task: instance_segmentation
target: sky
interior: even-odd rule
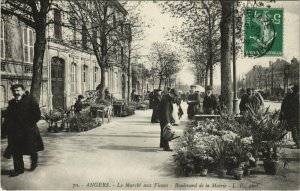
[[[284,56],[282,57],[271,57],[255,58],[257,59],[250,58],[238,57],[236,62],[237,64],[237,78],[241,78],[255,65],[268,66],[270,60],[274,61],[279,58],[280,59],[285,59],[289,62],[295,56],[299,61],[300,44],[299,31],[299,11],[300,1],[277,1],[274,3],[270,3],[271,6],[275,8],[284,8],[284,34],[283,38],[284,40],[283,44]],[[175,26],[179,27],[182,23],[182,19],[178,18],[172,18],[170,14],[166,13],[162,14],[162,7],[159,6],[159,3],[153,3],[153,1],[143,1],[139,8],[142,16],[142,20],[147,24],[149,24],[150,27],[145,28],[145,34],[144,39],[140,43],[142,46],[141,51],[142,55],[146,55],[149,53],[152,42],[165,42],[170,43],[173,47],[178,47],[179,45],[167,41],[165,36],[172,27]],[[194,84],[194,78],[191,70],[190,70],[187,62],[183,60],[183,69],[179,72],[178,77],[181,80],[182,84]],[[216,66],[214,83],[217,85],[221,83],[220,78],[220,68]],[[146,58],[144,62],[147,62]]]

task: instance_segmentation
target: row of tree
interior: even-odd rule
[[[180,0],[182,1],[162,2],[163,12],[171,13],[173,17],[183,18],[184,22],[180,28],[175,28],[172,30],[169,38],[175,42],[179,43],[187,48],[187,59],[192,65],[192,70],[195,74],[198,83],[205,85],[209,85],[213,86],[213,71],[216,64],[221,63],[221,93],[222,101],[229,111],[232,111],[232,105],[233,99],[232,90],[232,83],[231,64],[233,52],[237,55],[241,49],[242,43],[242,15],[246,7],[253,6],[262,6],[262,3],[257,3],[256,0],[249,2],[242,2],[238,0],[217,0],[207,1],[203,0],[195,1],[188,1]],[[240,42],[235,45],[235,52],[232,48],[232,35]],[[233,17],[234,19],[234,28],[233,25]]]
[[[30,92],[38,101],[40,98],[44,56],[47,42],[46,27],[52,24],[74,29],[87,37],[87,44],[91,44],[91,50],[96,57],[98,65],[101,69],[101,83],[97,86],[104,98],[105,83],[106,79],[105,71],[110,67],[110,58],[115,55],[114,47],[122,41],[128,41],[128,65],[124,69],[128,74],[128,87],[130,89],[131,65],[131,59],[137,59],[136,48],[131,41],[140,40],[143,33],[142,26],[143,24],[139,18],[139,15],[135,12],[130,12],[125,23],[124,20],[115,20],[115,11],[110,11],[118,1],[114,0],[110,1],[102,0],[69,0],[65,1],[43,0],[7,0],[1,7],[2,14],[15,16],[27,25],[35,30],[36,40],[34,44],[33,70],[33,74]],[[58,23],[53,22],[55,19],[51,18],[50,12],[57,8],[68,15],[69,20]],[[126,31],[122,34],[115,32],[122,27]],[[126,6],[127,2],[123,2],[122,6]],[[134,10],[135,6],[131,8]],[[80,27],[73,26],[75,25],[80,26]]]

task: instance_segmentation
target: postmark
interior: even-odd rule
[[[245,11],[245,23],[244,30],[245,28],[244,41],[244,56],[251,57],[276,56],[283,56],[283,9],[273,8],[247,8]]]

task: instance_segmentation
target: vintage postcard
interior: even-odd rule
[[[0,50],[1,58],[1,189],[6,190],[299,190],[300,133],[299,118],[299,65],[300,53],[299,1],[293,0],[134,0],[1,0]]]

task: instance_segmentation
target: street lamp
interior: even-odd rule
[[[233,93],[234,91],[233,100],[233,113],[236,114],[238,113],[238,103],[237,92],[236,75],[236,55],[235,38],[235,16],[234,11],[235,13],[234,0],[232,3],[232,27],[233,49],[232,48],[233,52]]]

